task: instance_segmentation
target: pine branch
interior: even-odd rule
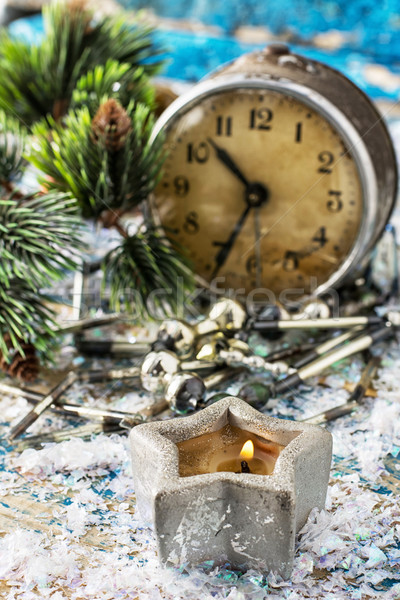
[[[128,116],[132,125],[123,137],[123,145],[116,150],[110,147],[108,135],[100,135],[96,127],[96,116],[93,120],[87,107],[75,112],[70,112],[62,126],[52,121],[52,139],[49,139],[47,127],[44,123],[36,124],[33,129],[34,139],[29,160],[34,164],[47,176],[41,180],[46,188],[69,193],[78,200],[84,217],[97,219],[104,210],[128,210],[145,200],[152,191],[158,182],[163,160],[162,139],[155,144],[149,144],[154,121],[149,108],[139,104],[129,106],[126,112],[115,100],[110,100],[108,106],[116,106],[119,113],[119,119],[125,122]],[[102,124],[104,129],[115,127],[113,111],[109,113],[110,122]]]
[[[77,251],[82,248],[81,221],[77,214],[77,203],[65,194],[55,193],[33,197],[11,198],[7,200],[0,200],[0,255],[3,259],[0,263],[0,280],[7,294],[15,277],[23,280],[33,289],[48,285],[62,278],[64,271],[74,269],[77,263]]]
[[[130,68],[132,81],[137,83],[141,73],[147,77],[160,69],[162,63],[153,61],[159,51],[152,42],[150,28],[128,19],[126,15],[114,17],[104,17],[95,23],[92,13],[86,9],[84,3],[65,3],[60,1],[51,3],[43,8],[45,36],[42,42],[36,46],[14,39],[4,32],[0,35],[0,105],[8,114],[17,115],[27,126],[42,118],[48,119],[51,115],[57,121],[67,112],[73,92],[80,77],[99,64],[105,64],[110,59],[128,64]],[[134,73],[140,67],[140,73]]]
[[[149,83],[148,77],[144,73],[143,67],[138,67],[133,72],[129,63],[119,63],[114,60],[108,60],[105,65],[97,65],[94,69],[90,70],[80,78],[72,95],[71,110],[76,111],[86,106],[89,110],[92,119],[98,110],[100,105],[109,98],[115,98],[125,109],[133,102],[138,103],[142,103],[151,108],[155,106],[155,92],[153,87]]]
[[[48,352],[55,336],[54,331],[55,325],[53,312],[47,304],[47,298],[36,290],[31,289],[23,279],[12,279],[8,288],[0,287],[0,351],[6,361],[10,360],[10,350],[14,350],[24,355],[24,344],[33,343],[36,349],[42,353]]]
[[[144,314],[154,316],[155,310],[162,314],[171,314],[177,310],[180,291],[193,287],[193,275],[186,261],[178,251],[158,228],[151,226],[146,230],[140,231],[135,235],[125,237],[120,246],[107,254],[104,261],[105,282],[110,283],[111,293],[110,302],[113,309],[118,311],[123,309],[130,313],[134,312],[138,315]]]
[[[16,179],[21,175],[23,168],[23,153],[24,149],[26,132],[18,120],[11,117],[7,117],[4,111],[0,111],[0,185],[9,191],[12,189],[11,181]]]

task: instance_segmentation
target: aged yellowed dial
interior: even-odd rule
[[[162,223],[171,236],[188,249],[197,273],[209,281],[218,277],[218,286],[251,289],[263,287],[278,293],[289,288],[299,288],[309,292],[336,271],[348,254],[357,236],[362,216],[362,195],[357,166],[339,134],[322,116],[298,100],[276,91],[243,90],[227,91],[212,96],[190,110],[168,132],[168,155],[162,179],[156,192],[156,207]]]
[[[396,191],[396,169],[393,149],[385,126],[369,99],[341,74],[321,64],[290,53],[286,47],[270,47],[263,51],[247,55],[229,65],[173,103],[161,117],[155,128],[154,138],[163,135],[167,154],[162,178],[154,194],[154,213],[170,238],[186,248],[198,275],[220,289],[237,289],[247,293],[260,288],[284,301],[293,296],[323,292],[355,274],[382,231],[393,207]]]

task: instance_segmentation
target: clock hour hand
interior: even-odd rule
[[[216,265],[212,274],[213,279],[217,274],[220,269],[226,261],[235,241],[241,230],[252,207],[248,204],[234,228],[227,242],[222,244],[220,251],[216,254],[215,261]],[[219,245],[219,243],[214,243],[214,245]]]
[[[212,147],[213,147],[216,152],[217,157],[247,188],[249,186],[249,182],[236,164],[232,158],[227,152],[226,150],[218,146],[211,138],[207,138],[207,140]]]

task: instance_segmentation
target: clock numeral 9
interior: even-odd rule
[[[261,108],[259,109],[252,109],[250,112],[250,122],[249,127],[250,129],[265,130],[270,130],[271,128],[270,122],[272,121],[273,117],[273,113],[270,109],[266,108]]]
[[[190,235],[194,235],[198,233],[200,229],[200,227],[198,221],[198,215],[195,211],[190,211],[186,216],[183,228],[186,233]]]
[[[179,175],[175,177],[173,181],[175,194],[180,197],[183,197],[187,195],[189,191],[190,187],[189,181],[188,180],[185,176]]]
[[[328,193],[331,198],[327,201],[327,207],[329,211],[333,213],[337,213],[341,211],[343,207],[343,202],[341,197],[343,192],[339,191],[335,191],[331,190]]]
[[[285,271],[289,272],[294,271],[298,268],[299,264],[299,259],[297,253],[293,251],[287,251],[284,257],[282,266]]]
[[[319,167],[318,172],[321,173],[328,174],[332,172],[332,168],[331,167],[333,164],[334,160],[334,156],[331,152],[327,151],[322,151],[318,156],[318,161],[323,164]]]
[[[210,154],[210,149],[206,142],[201,142],[197,145],[190,143],[187,146],[187,162],[190,163],[194,162],[203,163],[207,162]]]

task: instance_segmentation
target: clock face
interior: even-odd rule
[[[247,293],[256,288],[265,288],[276,294],[287,291],[295,296],[309,293],[325,282],[338,270],[350,253],[360,230],[363,208],[361,184],[358,169],[341,136],[323,116],[297,99],[275,90],[242,88],[214,93],[202,99],[188,110],[176,114],[166,129],[167,159],[164,166],[163,176],[155,192],[154,207],[168,236],[187,249],[197,274],[221,288],[243,289]]]

